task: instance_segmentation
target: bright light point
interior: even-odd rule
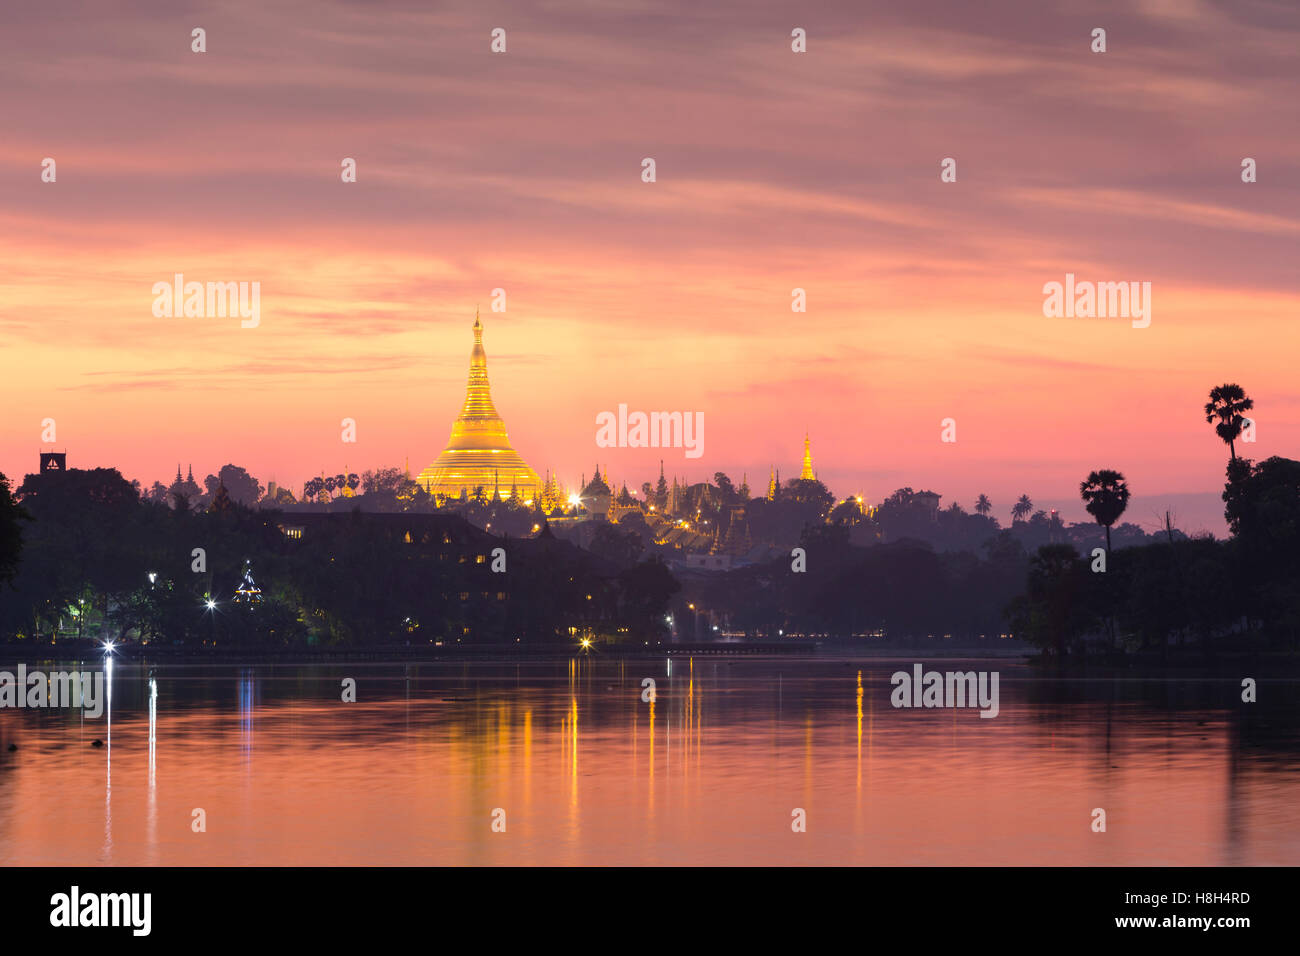
[[[589,649],[592,643],[591,639],[587,638],[583,638],[580,643],[584,649]]]
[[[209,599],[205,602],[206,604],[206,608],[210,610],[215,609],[216,605],[215,601]]]
[[[581,503],[581,499],[578,495],[574,494],[569,497],[568,503],[573,506],[579,506]]]

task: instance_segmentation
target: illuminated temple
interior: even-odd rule
[[[482,326],[476,311],[465,405],[453,425],[447,445],[433,464],[423,470],[416,480],[429,494],[449,498],[474,495],[478,492],[505,498],[515,495],[528,504],[542,492],[542,481],[511,446],[504,423],[492,402],[482,339]]]

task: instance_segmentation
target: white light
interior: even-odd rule
[[[205,602],[207,609],[211,610],[215,609],[216,605],[214,600],[209,599]]]

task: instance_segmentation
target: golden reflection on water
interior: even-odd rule
[[[357,703],[338,702],[339,667],[213,669],[117,666],[106,702],[102,750],[89,747],[99,722],[54,711],[0,711],[0,740],[17,742],[17,753],[0,752],[0,860],[21,864],[519,864],[523,863],[1146,864],[1300,864],[1300,766],[1294,733],[1280,745],[1244,744],[1251,731],[1233,707],[1209,703],[1172,706],[1158,684],[1082,682],[1065,690],[1029,671],[1002,666],[1002,713],[987,721],[974,710],[896,710],[888,705],[890,663],[855,664],[853,671],[817,661],[670,660],[653,696],[642,700],[642,680],[656,671],[652,660],[600,661],[583,655],[558,664],[376,666],[359,676]],[[1093,835],[1087,823],[1092,806],[1108,807],[1108,834]],[[790,833],[792,807],[808,810],[807,833]],[[489,815],[499,806],[509,815],[506,833],[492,833]],[[193,807],[207,811],[208,833],[190,831]],[[102,807],[102,830],[94,835],[94,802]]]
[[[863,700],[862,673],[859,669],[857,675],[856,704],[856,765],[857,769],[856,780],[856,788],[860,796],[862,777],[861,770],[862,738]]]

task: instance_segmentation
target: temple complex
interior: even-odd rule
[[[474,344],[472,349],[465,404],[453,425],[448,443],[435,462],[421,472],[416,480],[431,495],[452,498],[474,495],[479,489],[505,497],[516,495],[529,505],[543,492],[543,483],[536,472],[526,464],[510,444],[505,425],[492,402],[482,339],[482,327],[477,311],[473,328]]]

